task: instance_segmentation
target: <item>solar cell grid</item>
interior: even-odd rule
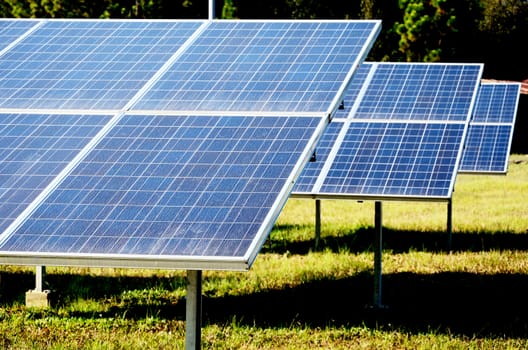
[[[23,21],[10,19],[0,19],[0,55],[2,50],[12,43],[30,29],[39,22],[35,20],[27,20]]]
[[[255,238],[254,233],[263,225],[268,214],[306,150],[306,144],[322,120],[317,117],[169,116],[152,116],[126,115],[97,146],[24,223],[13,237],[5,239],[2,250],[64,253],[215,256],[243,256]]]
[[[379,23],[373,22],[333,21],[241,21],[234,23],[223,21],[213,21],[201,34],[191,46],[133,109],[141,110],[209,111],[298,112],[328,112],[342,88],[344,82],[365,53],[364,43],[368,40]]]
[[[348,95],[355,98],[354,103],[347,108],[348,114],[344,118],[341,110],[335,114],[340,117],[330,122],[343,124],[341,132],[324,132],[322,139],[328,142],[324,145],[318,145],[317,150],[328,156],[320,164],[308,163],[293,191],[293,196],[343,197],[387,199],[446,199],[451,195],[452,189],[472,106],[482,69],[481,65],[387,63],[363,63],[361,69],[370,68],[363,71],[364,87],[352,80],[350,92],[345,92],[345,102]]]
[[[121,109],[200,26],[204,22],[192,21],[175,22],[119,21],[63,20],[65,21],[47,21],[38,29],[4,54],[0,61],[0,74],[3,78],[0,82],[0,108],[95,109]]]
[[[354,74],[345,92],[343,99],[341,108],[336,111],[334,119],[337,118],[347,118],[350,114],[354,105],[354,104],[362,90],[363,86],[367,84],[367,80],[370,72],[375,69],[375,65],[367,62],[363,62],[358,68]]]
[[[67,115],[4,114],[0,114],[0,204],[0,232],[4,231],[9,225],[51,182],[109,120],[109,116]]]
[[[448,197],[461,139],[465,128],[465,124],[423,123],[374,123],[352,122],[322,186],[319,193],[330,193],[363,196],[404,196],[427,197]]]
[[[477,173],[506,173],[517,109],[519,97],[520,83],[487,83],[481,85],[467,137],[460,168],[460,172]]]
[[[54,265],[140,266],[201,269],[208,268],[246,269],[251,265],[281,209],[302,166],[310,157],[313,147],[337,105],[354,71],[365,56],[380,28],[380,21],[199,21],[53,20],[37,20],[38,26],[24,32],[0,53],[0,112],[12,115],[31,114],[41,132],[28,136],[14,155],[17,162],[38,152],[39,160],[22,165],[32,169],[23,176],[29,183],[16,183],[16,196],[25,198],[18,213],[10,209],[0,237],[0,255],[3,262]],[[46,129],[46,115],[51,120],[70,117],[72,129],[59,124]],[[8,174],[19,175],[7,152],[1,165]],[[90,117],[102,123],[91,129],[85,124]],[[0,137],[10,137],[10,130],[0,130]],[[42,173],[48,174],[46,180],[35,180]],[[35,193],[30,195],[23,192],[27,186]],[[16,127],[24,129],[20,118]]]
[[[477,123],[513,123],[515,119],[519,96],[519,90],[520,88],[518,83],[483,83],[480,88],[478,97],[475,106],[475,110],[473,114],[472,122]]]
[[[461,166],[461,172],[467,172],[472,170],[476,172],[497,172],[502,173],[506,171],[511,140],[510,136],[512,127],[505,125],[472,125],[469,130]]]
[[[358,119],[388,119],[439,120],[466,121],[468,108],[473,104],[475,78],[480,76],[481,65],[429,64],[410,64],[377,63],[376,73],[367,90],[358,110],[351,117]]]
[[[296,182],[294,188],[294,192],[311,192],[317,180],[333,146],[344,124],[344,123],[338,121],[334,121],[329,124],[318,143],[315,152],[315,160],[309,163],[304,169],[301,175]]]

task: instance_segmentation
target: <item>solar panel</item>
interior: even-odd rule
[[[474,112],[470,125],[459,172],[468,173],[506,173],[508,162],[519,98],[520,84],[516,83],[486,83],[481,85]]]
[[[454,164],[458,156],[465,129],[464,123],[450,123],[353,122],[348,127],[347,132],[321,187],[318,193],[333,194],[353,194],[357,196],[410,197],[447,197],[453,181]]]
[[[178,116],[126,115],[61,183],[16,231],[14,235],[3,238],[0,250],[20,253],[25,252],[57,259],[69,253],[81,258],[84,254],[97,256],[99,264],[109,255],[154,257],[169,256],[173,267],[192,260],[195,264],[210,264],[214,261],[222,267],[222,259],[228,267],[234,260],[246,265],[247,254],[260,238],[254,234],[267,228],[270,214],[278,215],[277,203],[281,196],[287,196],[292,174],[300,171],[303,162],[310,153],[307,144],[324,122],[320,117],[192,116]]]
[[[155,21],[91,20],[59,20],[57,21],[44,21],[41,26],[4,54],[0,61],[0,97],[0,108],[37,109],[121,109],[193,34],[204,21]]]
[[[110,116],[94,115],[55,115],[33,114],[0,114],[0,232],[4,231],[42,192],[55,178],[77,155],[109,120]]]
[[[343,81],[347,81],[360,62],[350,58],[364,58],[367,52],[364,42],[371,42],[378,23],[369,21],[217,21],[209,25],[182,56],[133,108],[137,110],[214,111],[288,112],[293,113],[316,112],[329,112],[344,89]]]
[[[0,19],[0,56],[5,48],[14,42],[21,36],[40,22],[33,20],[25,20],[23,21],[11,19]]]
[[[520,83],[483,83],[480,87],[471,123],[498,123],[511,124],[515,122],[516,113],[518,105],[520,90]]]
[[[366,54],[379,30],[380,21],[155,21],[44,20],[16,40],[0,57],[0,112],[57,118],[64,114],[83,126],[81,115],[99,119],[102,123],[90,131],[80,130],[76,151],[61,153],[65,146],[53,145],[44,150],[43,167],[54,166],[58,174],[52,173],[20,207],[23,212],[9,212],[6,228],[0,236],[0,263],[24,264],[206,269],[247,269],[252,263],[287,199],[295,180],[313,152],[314,145],[337,107],[347,84]],[[27,156],[36,156],[40,149],[30,149]],[[59,164],[51,164],[59,154],[64,157]],[[43,142],[43,135],[35,134],[35,142]],[[57,126],[65,134],[76,131]],[[40,127],[42,120],[38,119],[33,126]]]
[[[468,117],[468,109],[474,101],[475,77],[479,75],[482,67],[475,64],[432,64],[410,63],[397,64],[393,63],[365,63],[376,65],[376,70],[363,96],[358,110],[349,116],[356,119],[360,119],[429,120],[466,121]]]
[[[455,64],[387,63],[363,63],[369,68],[365,83],[359,90],[353,80],[354,91],[345,93],[345,107],[347,103],[347,96],[356,97],[351,103],[349,115],[339,114],[330,124],[342,124],[327,129],[322,139],[327,143],[317,145],[316,154],[323,154],[322,164],[310,163],[305,167],[293,191],[293,196],[342,197],[365,199],[422,199],[437,200],[450,198],[471,111],[482,69],[482,65]]]

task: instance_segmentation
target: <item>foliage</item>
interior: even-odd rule
[[[395,23],[401,20],[402,14],[397,1],[360,0],[360,18],[373,19],[382,19],[382,30],[369,53],[369,60],[374,61],[398,61],[400,55],[398,48],[399,35],[394,31]]]
[[[0,6],[0,10],[5,17],[29,18],[185,18],[198,16],[202,14],[207,5],[195,6],[191,0],[182,0],[178,1],[168,0],[99,0],[95,1],[83,0],[4,0],[4,4]]]
[[[406,61],[427,61],[431,62],[440,60],[446,48],[443,44],[443,39],[452,32],[456,32],[456,15],[454,10],[450,5],[447,0],[433,0],[429,1],[413,0],[399,0],[400,8],[404,10],[403,21],[396,23],[396,31],[400,36],[399,45],[399,49],[405,56]]]
[[[504,79],[525,80],[528,76],[528,67],[526,64],[526,56],[523,49],[528,35],[528,1],[524,0],[483,0],[483,6],[482,19],[479,23],[477,40],[475,50],[478,51],[490,74],[494,76],[504,76]]]
[[[489,33],[494,33],[503,36],[510,35],[520,29],[527,30],[526,26],[528,25],[528,2],[525,0],[483,0],[484,4],[483,11],[484,18],[480,23],[480,29]]]
[[[233,4],[233,0],[225,0],[224,3],[222,10],[222,18],[225,19],[230,19],[237,18],[237,7]]]
[[[109,4],[99,1],[94,4],[90,1],[80,0],[71,1],[65,0],[28,0],[24,1],[12,0],[4,0],[10,12],[11,16],[20,18],[37,17],[55,17],[59,18],[64,17],[100,17],[104,10]]]

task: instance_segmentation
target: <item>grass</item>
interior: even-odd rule
[[[383,279],[383,301],[387,309],[371,309],[373,256],[372,247],[374,207],[371,202],[322,201],[321,251],[313,251],[314,203],[310,200],[289,200],[252,269],[246,273],[214,271],[204,271],[202,344],[204,349],[521,349],[528,348],[528,197],[528,156],[513,155],[507,176],[459,175],[453,200],[453,253],[445,252],[446,203],[388,202],[383,204],[384,234]],[[47,311],[24,307],[24,292],[34,287],[34,268],[5,266],[0,269],[0,349],[183,349],[185,338],[185,273],[181,271],[49,267],[46,281],[58,303]]]

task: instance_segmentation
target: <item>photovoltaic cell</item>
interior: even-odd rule
[[[328,112],[346,80],[366,54],[365,45],[377,30],[379,23],[367,21],[216,21],[210,24],[193,44],[133,109],[138,110],[217,111],[287,112],[291,113],[310,112]]]
[[[68,115],[4,114],[0,114],[0,232],[4,231],[15,218],[37,197],[109,120],[109,116]]]
[[[511,140],[512,127],[507,125],[485,125],[478,124],[470,126],[460,169],[460,172],[505,173],[507,169],[507,165]]]
[[[519,99],[520,83],[486,83],[481,85],[474,112],[469,128],[460,168],[460,172],[495,173],[506,173],[517,109]]]
[[[202,257],[207,256],[239,258],[244,256],[256,237],[255,232],[261,229],[280,192],[285,190],[287,180],[306,152],[306,144],[322,121],[319,117],[179,116],[126,115],[97,146],[24,223],[12,237],[6,239],[0,249],[6,251],[53,253],[118,254]]]
[[[103,21],[89,20],[62,20],[60,21],[46,21],[43,25],[4,54],[0,60],[0,97],[0,108],[39,109],[120,109],[124,106],[200,26],[204,22],[194,21],[137,21],[107,20]]]

